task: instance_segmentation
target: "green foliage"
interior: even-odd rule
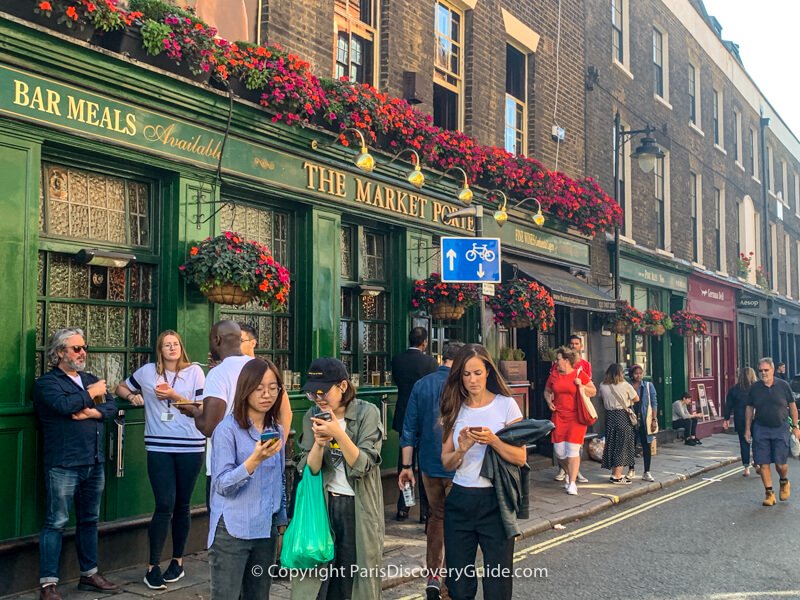
[[[161,21],[169,15],[175,15],[195,19],[195,15],[189,11],[179,8],[175,5],[161,0],[129,0],[128,5],[131,12],[141,12],[143,19],[148,20]]]
[[[163,23],[151,20],[147,20],[142,26],[140,31],[142,36],[143,44],[148,53],[153,56],[160,54],[165,51],[163,40],[171,34],[171,27]]]

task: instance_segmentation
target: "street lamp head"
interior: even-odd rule
[[[637,159],[640,168],[643,172],[647,173],[651,172],[655,168],[656,160],[665,157],[664,153],[654,138],[647,136],[642,138],[640,144],[634,151],[631,156]]]

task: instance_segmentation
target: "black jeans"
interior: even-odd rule
[[[447,588],[452,600],[473,600],[477,593],[477,580],[474,568],[478,546],[482,549],[485,569],[508,569],[508,577],[494,576],[483,576],[483,597],[492,600],[511,600],[513,581],[511,574],[515,538],[507,538],[504,529],[494,488],[469,488],[453,484],[445,502],[445,518],[444,529],[445,559],[447,566]]]
[[[634,429],[635,441],[641,444],[642,448],[642,454],[644,465],[644,471],[649,473],[651,465],[651,448],[647,438],[646,427],[642,426],[640,420],[640,426]],[[634,470],[635,465],[631,464],[629,467]]]
[[[419,499],[420,517],[427,518],[428,512],[428,505],[427,496],[419,467],[418,458],[418,449],[414,447],[412,458],[412,471],[414,475],[418,492]],[[406,507],[402,492],[400,492],[397,501],[397,511],[407,511],[409,507]],[[402,447],[398,455],[397,472],[399,476],[401,470],[402,458]]]
[[[337,574],[328,578],[322,583],[316,600],[346,600],[352,598],[353,578],[351,571],[351,566],[357,563],[356,548],[355,496],[328,494],[328,508],[331,530],[334,541],[334,560],[329,564],[332,573]]]
[[[744,439],[745,421],[745,417],[743,416],[739,417],[734,414],[734,423],[738,436],[739,440],[742,464],[749,467],[751,459],[751,445]]]
[[[231,536],[225,527],[224,518],[220,518],[211,548],[208,553],[211,581],[210,600],[262,600],[269,599],[272,578],[269,569],[275,563],[278,536],[277,529],[273,524],[271,537],[245,540]]]
[[[201,468],[204,464],[204,452],[180,453],[152,452],[147,451],[148,475],[155,499],[155,510],[148,528],[149,544],[149,565],[158,565],[161,559],[161,555],[167,536],[170,520],[172,524],[172,557],[181,558],[184,553],[191,523],[190,510],[191,496]]]
[[[695,437],[697,424],[697,419],[680,419],[672,421],[672,430],[685,429],[685,438],[688,439],[692,437]]]

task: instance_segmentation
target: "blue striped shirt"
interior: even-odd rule
[[[251,476],[243,463],[252,453],[256,443],[260,440],[260,432],[251,424],[248,430],[242,429],[232,415],[228,415],[217,426],[212,436],[210,514],[209,531],[207,547],[211,548],[220,518],[224,516],[225,528],[232,537],[243,539],[261,539],[270,537],[272,524],[285,525],[287,521],[284,476],[285,447],[281,448],[280,452],[262,462]],[[278,425],[276,429],[282,433],[282,428]]]

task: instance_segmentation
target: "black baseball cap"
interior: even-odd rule
[[[307,392],[315,393],[320,392],[325,393],[329,390],[331,386],[344,380],[348,380],[349,376],[345,365],[340,361],[331,357],[324,357],[313,360],[306,374],[306,381],[302,389]]]

